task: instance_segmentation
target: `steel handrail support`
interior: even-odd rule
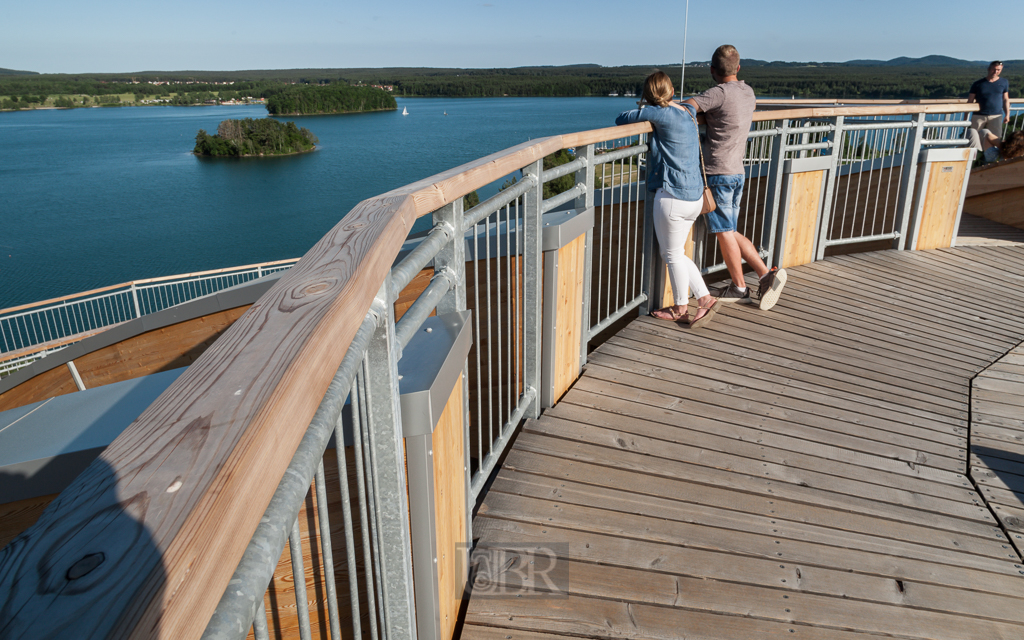
[[[590,328],[592,271],[594,231],[592,226],[587,229],[585,236],[583,284],[580,343],[580,367],[585,366],[587,362]],[[585,145],[581,153],[578,149],[577,153],[585,162],[584,166],[575,173],[575,182],[590,186],[595,185],[595,144]],[[588,188],[576,197],[573,207],[579,210],[585,210],[595,206],[594,188]]]
[[[466,244],[464,226],[466,217],[463,198],[458,198],[453,202],[435,211],[433,215],[434,226],[447,225],[460,231],[436,253],[434,260],[435,275],[446,272],[453,274],[454,282],[450,289],[437,304],[435,312],[439,315],[467,311]],[[465,532],[466,547],[457,551],[464,554],[462,566],[469,567],[469,547],[472,543],[472,515],[475,504],[475,499],[470,491],[472,476],[468,459],[471,451],[470,426],[469,362],[468,356],[462,367],[462,426],[464,460],[465,512]],[[457,550],[448,550],[453,554]]]
[[[898,231],[899,236],[893,239],[893,249],[902,250],[906,247],[906,238],[912,212],[918,161],[922,146],[925,128],[926,113],[918,113],[913,119],[913,127],[909,133],[910,137],[904,151],[903,159],[904,163],[901,175],[900,191],[897,202],[897,218],[894,226]]]
[[[769,197],[766,203],[766,209],[762,225],[762,243],[767,239],[767,248],[768,254],[766,262],[769,267],[776,266],[781,266],[781,257],[776,252],[776,245],[779,232],[778,226],[780,218],[781,195],[783,190],[785,157],[787,150],[787,139],[790,133],[789,119],[782,119],[778,127],[778,133],[772,143],[770,171],[767,190]]]
[[[390,294],[390,274],[378,293],[375,303],[381,310],[382,319],[370,341],[367,350],[366,408],[368,416],[369,469],[372,480],[380,567],[383,622],[383,637],[396,640],[417,640],[412,559],[408,550],[412,549],[400,401],[398,367],[401,349],[396,335],[393,312],[394,299]]]
[[[833,197],[835,186],[838,180],[838,171],[842,157],[843,131],[844,115],[834,116],[834,127],[830,141],[831,158],[824,195],[822,199],[822,207],[819,213],[819,233],[815,250],[815,261],[823,259],[827,244],[833,212]]]
[[[524,238],[523,253],[523,347],[524,363],[523,380],[524,392],[531,388],[533,392],[526,414],[528,418],[536,418],[540,416],[541,400],[539,391],[541,387],[541,343],[543,310],[542,251],[542,227],[543,183],[541,179],[543,172],[543,160],[538,160],[522,170],[525,176],[530,176],[536,179],[536,185],[524,193],[523,234]]]

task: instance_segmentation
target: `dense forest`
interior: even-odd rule
[[[196,144],[193,151],[197,155],[223,157],[240,157],[296,154],[312,150],[319,141],[307,128],[298,128],[294,122],[283,123],[270,118],[255,119],[247,118],[239,120],[230,119],[220,122],[216,135],[211,136],[204,130],[200,129],[196,137]]]
[[[366,108],[391,108],[390,96],[486,97],[495,96],[602,96],[640,92],[644,77],[658,67],[678,79],[681,66],[675,64],[610,67],[587,65],[501,69],[443,69],[421,68],[264,70],[220,72],[143,72],[131,74],[36,74],[0,72],[0,109],[148,104],[212,104],[221,102],[263,100],[281,103],[281,113],[329,112],[336,103],[345,111]],[[972,82],[985,74],[986,64],[933,56],[927,58],[839,63],[799,63],[744,60],[740,75],[760,96],[849,99],[936,99],[965,97]],[[687,64],[685,93],[692,94],[712,85],[706,62]],[[1024,97],[1024,60],[1005,61],[1003,76],[1009,80],[1011,97]],[[337,90],[339,98],[328,97]]]
[[[392,110],[398,108],[395,99],[386,90],[362,86],[355,87],[342,83],[334,83],[325,85],[301,85],[291,86],[279,92],[271,92],[267,100],[267,111],[272,115],[300,115],[346,113],[369,111]]]

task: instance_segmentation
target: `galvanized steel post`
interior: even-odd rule
[[[787,140],[789,133],[789,121],[785,119],[780,121],[779,132],[773,141],[771,153],[770,172],[767,190],[768,198],[763,223],[762,242],[767,241],[768,258],[766,262],[769,267],[778,266],[777,258],[775,249],[780,217],[781,196],[784,180],[784,169]]]
[[[379,547],[383,615],[385,624],[384,637],[397,640],[416,640],[415,607],[410,530],[397,363],[400,357],[400,348],[395,333],[393,313],[393,301],[389,295],[389,274],[377,295],[376,306],[383,317],[368,345],[366,361],[368,366],[366,409],[368,414],[369,468],[374,486],[375,515],[378,525],[377,543]]]
[[[661,299],[657,299],[659,287],[663,284],[664,277],[659,277],[659,270],[664,273],[664,265],[657,251],[653,220],[654,210],[654,199],[649,191],[644,200],[644,229],[643,254],[642,292],[646,297],[639,307],[639,314],[643,316],[648,315],[652,310],[660,308]]]
[[[833,206],[833,192],[838,179],[838,174],[841,163],[842,155],[843,128],[844,116],[835,116],[835,128],[832,133],[831,148],[831,162],[828,174],[820,215],[819,232],[819,237],[817,242],[815,260],[823,260],[828,238]]]
[[[535,185],[524,193],[524,206],[523,225],[524,229],[523,260],[523,315],[524,393],[532,390],[533,396],[525,414],[535,419],[540,414],[541,360],[542,282],[542,248],[543,160],[538,160],[522,170],[525,177],[532,177],[535,181]]]
[[[899,234],[893,241],[893,249],[901,250],[906,247],[906,240],[912,209],[916,183],[918,159],[921,151],[924,134],[925,113],[918,113],[914,119],[914,127],[909,131],[910,138],[904,148],[902,171],[895,224],[895,228]]]

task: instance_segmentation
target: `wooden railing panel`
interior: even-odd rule
[[[968,161],[953,161],[951,162],[933,162],[930,170],[921,213],[917,243],[915,248],[921,250],[950,247],[955,233],[954,226],[956,222]]]
[[[789,204],[789,210],[786,215],[784,254],[781,258],[781,266],[786,268],[812,262],[814,258],[815,224],[819,214],[823,171],[808,171],[794,174],[791,178],[791,194]]]
[[[460,375],[432,435],[436,530],[441,633],[441,639],[448,640],[452,638],[462,603],[468,572],[468,554],[465,472],[466,459],[464,449],[463,404],[463,379]]]

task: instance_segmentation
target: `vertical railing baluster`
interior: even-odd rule
[[[778,125],[779,132],[773,137],[770,159],[770,169],[766,194],[765,211],[762,230],[762,245],[768,248],[768,266],[780,266],[781,256],[776,256],[776,247],[779,221],[781,216],[781,197],[784,180],[784,171],[787,140],[789,133],[789,121],[783,118]]]
[[[838,182],[838,175],[841,161],[844,132],[843,125],[845,117],[840,115],[834,117],[834,127],[832,139],[831,162],[824,195],[822,199],[822,209],[819,220],[819,236],[816,251],[816,260],[821,260],[824,256],[830,228],[830,223],[834,210],[832,203],[835,186]]]
[[[299,629],[300,640],[311,640],[311,631],[309,613],[309,605],[307,593],[300,528],[298,518],[292,524],[289,540],[289,546],[294,588],[294,592]]]
[[[580,367],[584,366],[587,361],[590,328],[591,290],[594,232],[593,227],[587,229],[585,240],[582,309],[581,318]],[[595,206],[595,168],[594,163],[595,153],[594,144],[589,144],[581,149],[577,147],[577,158],[582,158],[586,161],[586,165],[575,173],[575,183],[582,183],[587,187],[583,194],[577,197],[573,206],[578,210],[591,208]],[[613,189],[603,193],[613,193]]]
[[[326,588],[326,594],[331,634],[331,640],[341,640],[340,625],[332,545],[324,467],[322,458],[316,471],[315,484],[319,530],[321,541],[322,563]],[[343,440],[335,445],[343,450]],[[339,481],[344,483],[348,478],[339,477]]]

